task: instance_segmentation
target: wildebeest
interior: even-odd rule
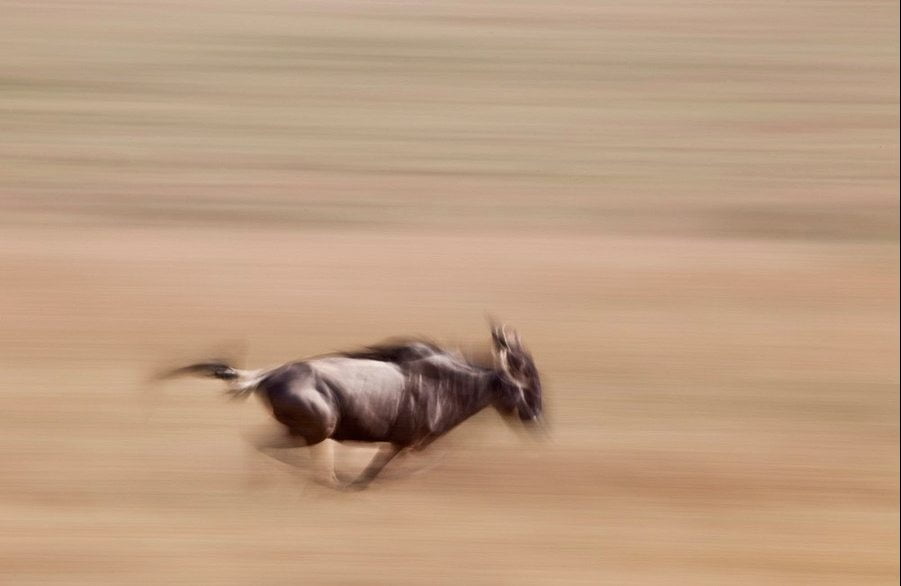
[[[540,379],[534,361],[514,330],[495,325],[492,329],[493,365],[481,365],[429,342],[415,340],[372,346],[359,351],[330,354],[262,370],[240,370],[220,361],[194,364],[174,371],[170,375],[192,374],[217,378],[228,382],[228,393],[238,397],[256,394],[268,405],[274,418],[287,428],[288,436],[295,444],[314,447],[314,458],[319,462],[324,481],[334,486],[340,486],[336,478],[329,439],[338,441],[377,442],[384,444],[360,476],[346,487],[362,488],[369,484],[388,463],[403,450],[419,450],[484,408],[493,407],[506,416],[517,417],[527,424],[539,424],[542,413],[542,392]]]

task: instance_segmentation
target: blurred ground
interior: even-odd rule
[[[0,577],[14,584],[199,584],[550,584],[897,583],[899,574],[898,231],[898,23],[896,2],[618,3],[204,2],[137,2],[0,2],[0,512]],[[517,325],[544,372],[555,440],[544,446],[520,437],[486,412],[364,493],[334,494],[251,452],[244,438],[269,424],[260,405],[224,402],[213,383],[187,380],[148,390],[144,378],[159,365],[235,347],[255,367],[415,332],[473,348],[486,341],[485,310]],[[343,465],[350,472],[366,454],[346,450]]]

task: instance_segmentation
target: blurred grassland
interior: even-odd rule
[[[4,159],[0,185],[5,221],[39,221],[41,217],[129,223],[255,221],[295,225],[536,227],[590,232],[697,233],[727,237],[892,239],[897,237],[898,115],[898,30],[892,3],[777,2],[667,3],[547,2],[267,3],[5,2],[0,75],[0,155]]]

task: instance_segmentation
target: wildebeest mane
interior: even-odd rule
[[[400,363],[418,360],[432,355],[448,353],[448,351],[428,340],[412,338],[408,339],[393,339],[377,344],[366,346],[362,349],[338,352],[332,355],[348,358]]]
[[[405,387],[410,407],[401,419],[411,431],[410,437],[415,439],[412,443],[420,449],[470,416],[492,402],[492,393],[499,379],[499,373],[474,365],[452,354],[442,353],[401,364],[405,377]]]

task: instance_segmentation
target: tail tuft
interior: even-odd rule
[[[215,378],[222,380],[231,381],[236,380],[240,377],[240,373],[235,369],[223,362],[205,362],[203,363],[197,363],[168,372],[163,378],[170,378],[188,375],[203,376]]]
[[[268,375],[270,371],[262,370],[242,370],[231,367],[223,361],[216,361],[198,363],[168,371],[156,377],[157,380],[165,380],[182,376],[200,376],[214,378],[225,381],[228,386],[226,392],[233,398],[242,399],[251,395],[256,391],[260,384]]]

